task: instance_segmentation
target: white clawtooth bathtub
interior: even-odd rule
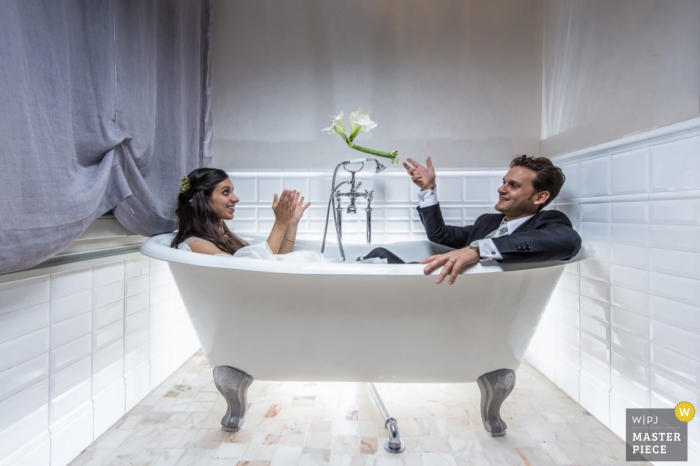
[[[221,426],[227,430],[238,430],[244,420],[246,391],[254,377],[264,380],[391,382],[478,382],[482,392],[481,408],[485,429],[493,435],[504,435],[506,427],[499,414],[499,408],[514,386],[515,374],[565,265],[589,257],[593,251],[585,242],[578,256],[570,261],[523,264],[477,264],[463,272],[453,285],[434,283],[438,272],[426,277],[420,264],[393,265],[346,263],[304,263],[203,255],[171,248],[172,233],[150,238],[140,249],[146,256],[167,261],[207,359],[214,369],[215,383],[230,404]],[[383,244],[406,261],[415,261],[449,249],[424,241]],[[345,245],[347,258],[365,254],[376,245]],[[297,247],[319,251],[321,243],[299,242]],[[337,245],[328,245],[327,255],[336,255]]]

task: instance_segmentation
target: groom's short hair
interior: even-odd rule
[[[526,168],[535,172],[536,176],[533,182],[533,186],[536,192],[547,191],[551,194],[549,198],[540,208],[540,210],[556,198],[560,192],[565,182],[566,178],[561,169],[553,164],[550,159],[543,157],[530,157],[526,155],[521,155],[514,158],[510,164],[510,168],[518,166]]]

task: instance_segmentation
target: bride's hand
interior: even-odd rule
[[[309,202],[304,205],[304,199],[305,199],[302,195],[295,205],[295,209],[294,214],[292,220],[296,222],[299,222],[307,208],[310,206],[310,202]]]
[[[288,224],[293,218],[298,201],[299,195],[298,191],[287,190],[283,190],[282,194],[278,197],[276,193],[274,196],[272,206],[276,221],[278,221],[284,224]]]

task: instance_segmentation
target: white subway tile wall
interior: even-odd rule
[[[298,228],[298,238],[320,240],[323,234],[331,189],[332,172],[302,171],[285,171],[277,172],[249,170],[229,172],[237,196],[241,199],[236,208],[234,220],[228,223],[233,231],[243,236],[268,234],[274,221],[271,205],[274,193],[279,193],[283,188],[300,190],[312,204]],[[424,230],[416,211],[418,190],[403,171],[392,171],[375,174],[369,170],[356,173],[357,180],[362,182],[358,192],[373,191],[371,218],[372,242],[377,243],[418,239],[425,239]],[[438,172],[438,192],[445,219],[455,224],[470,224],[482,213],[494,212],[496,191],[507,169],[447,171]],[[366,199],[361,197],[356,200],[357,214],[347,214],[348,199],[344,197],[341,202],[343,211],[342,218],[343,242],[357,244],[366,242]],[[336,243],[332,211],[329,218],[328,242]],[[349,180],[349,174],[340,170],[335,183]],[[346,184],[340,191],[347,191]]]
[[[23,464],[65,466],[95,439],[141,400],[200,347],[166,265],[135,253],[35,271],[33,277],[13,280],[13,275],[4,276],[0,286],[0,466]],[[28,272],[17,274],[26,278]]]
[[[624,409],[629,408],[652,407],[673,408],[680,401],[700,401],[700,225],[700,118],[692,121],[618,141],[553,159],[567,174],[567,183],[554,206],[569,215],[581,236],[595,247],[596,255],[576,268],[566,268],[527,354],[528,360],[618,435],[624,436]],[[566,341],[553,346],[551,331]],[[700,443],[690,443],[694,456],[700,455]],[[689,437],[700,436],[699,428],[693,425]],[[548,362],[553,355],[559,362],[553,370]],[[572,331],[579,331],[579,338],[574,338]]]

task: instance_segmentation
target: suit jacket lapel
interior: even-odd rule
[[[538,212],[533,216],[517,228],[514,232],[521,231],[528,231],[532,225],[532,222],[539,217],[541,211],[539,212]]]
[[[497,215],[490,215],[486,217],[483,221],[478,224],[475,224],[475,227],[477,227],[470,236],[470,241],[477,239],[483,239],[490,233],[497,229],[500,225],[504,217],[501,213]]]

